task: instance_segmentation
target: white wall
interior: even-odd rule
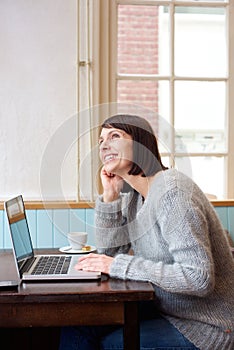
[[[40,168],[46,146],[58,128],[76,112],[77,106],[77,0],[19,0],[15,1],[1,0],[0,5],[0,142],[0,200],[22,193],[26,199],[40,199]],[[69,198],[73,198],[76,194],[76,149],[74,148],[67,158],[62,176],[65,184],[64,195]]]

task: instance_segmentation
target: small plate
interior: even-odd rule
[[[90,245],[91,249],[87,251],[85,250],[79,249],[81,250],[76,250],[71,248],[71,246],[67,246],[59,248],[59,251],[63,253],[72,254],[86,254],[92,252],[96,250],[96,247],[95,246],[91,246]]]

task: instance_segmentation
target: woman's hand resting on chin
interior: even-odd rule
[[[106,202],[110,202],[116,200],[119,196],[119,194],[123,186],[124,181],[123,180],[120,176],[110,173],[107,172],[104,166],[101,171],[101,179],[103,187],[103,201]]]

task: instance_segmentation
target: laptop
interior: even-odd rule
[[[7,215],[13,248],[14,258],[19,277],[24,281],[48,282],[86,280],[96,280],[101,277],[101,273],[88,271],[77,270],[73,267],[77,263],[78,257],[75,255],[60,254],[48,255],[43,255],[35,254],[32,243],[32,241],[26,214],[25,207],[22,195],[20,195],[5,202],[5,210]]]

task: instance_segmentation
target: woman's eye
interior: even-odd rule
[[[119,134],[115,133],[113,134],[112,135],[112,139],[119,138],[121,136]]]

